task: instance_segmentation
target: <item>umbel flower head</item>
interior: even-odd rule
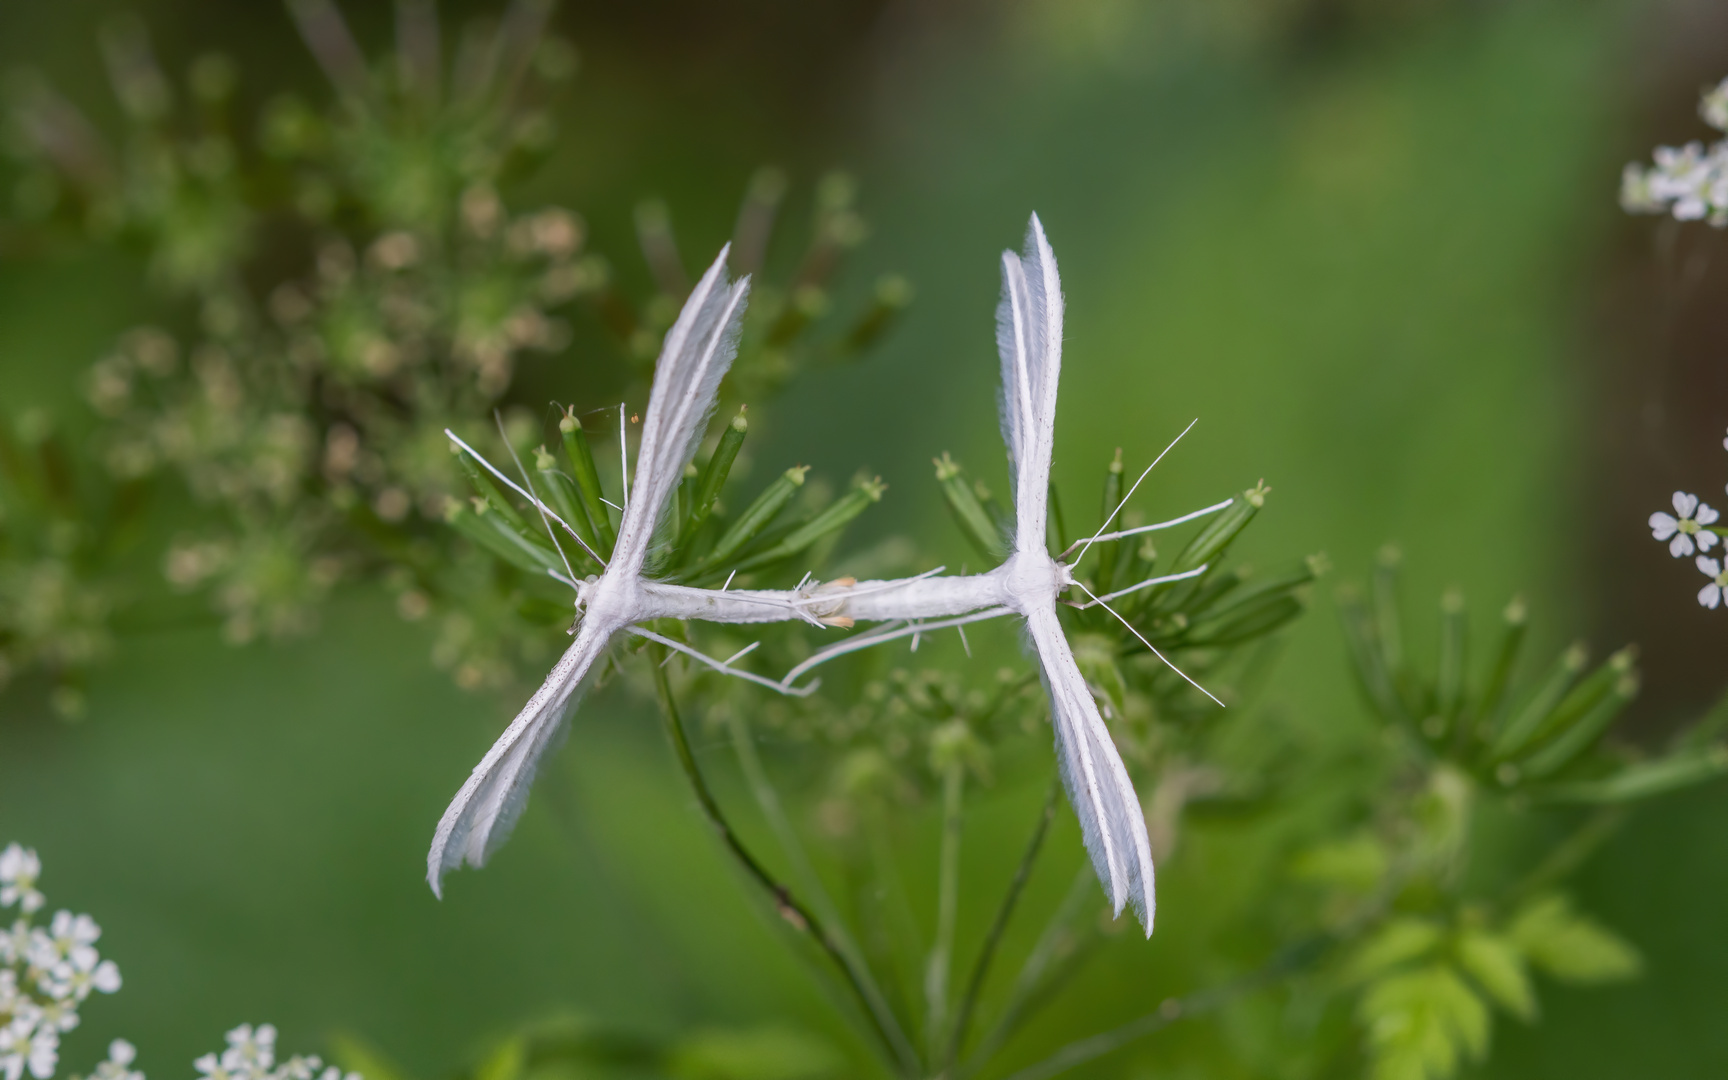
[[[1712,609],[1718,608],[1728,596],[1728,571],[1724,570],[1723,563],[1717,559],[1700,555],[1695,558],[1695,565],[1710,581],[1698,592],[1698,601],[1702,606]]]
[[[102,959],[95,945],[103,931],[91,916],[58,910],[45,928],[33,924],[29,915],[42,907],[45,898],[34,888],[42,864],[35,851],[13,842],[0,852],[0,910],[17,905],[25,913],[8,929],[0,929],[0,1080],[52,1080],[58,1067],[61,1035],[80,1025],[79,1008],[93,991],[111,995],[121,988],[120,972],[112,960]],[[278,1064],[275,1057],[276,1029],[271,1025],[242,1025],[228,1032],[226,1050],[205,1055],[193,1062],[202,1080],[362,1080],[359,1074],[326,1065],[318,1057],[296,1055]],[[137,1050],[126,1039],[113,1039],[106,1057],[87,1078],[74,1076],[69,1080],[146,1080],[143,1073],[133,1068]]]
[[[1679,147],[1657,147],[1650,167],[1630,162],[1623,170],[1620,197],[1621,207],[1629,213],[1668,214],[1681,221],[1705,220],[1714,227],[1728,226],[1728,140],[1719,140],[1707,146],[1696,140]],[[1719,131],[1728,132],[1728,78],[1702,95],[1699,112],[1705,122]]]
[[[1672,497],[1675,516],[1664,512],[1653,513],[1648,520],[1654,539],[1668,543],[1671,555],[1677,558],[1693,555],[1697,550],[1710,551],[1720,539],[1716,533],[1706,528],[1719,520],[1719,513],[1694,495],[1676,490]]]

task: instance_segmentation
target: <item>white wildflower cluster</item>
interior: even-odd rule
[[[339,1067],[325,1064],[317,1055],[295,1055],[278,1064],[275,1052],[277,1033],[272,1024],[242,1025],[226,1033],[227,1047],[221,1054],[208,1053],[193,1063],[201,1075],[199,1080],[362,1080],[360,1074],[351,1072],[345,1074]]]
[[[121,986],[120,972],[112,960],[102,960],[95,947],[102,930],[89,915],[57,911],[44,929],[30,919],[46,902],[37,885],[43,867],[36,852],[13,842],[0,852],[0,909],[18,906],[22,916],[0,934],[0,1080],[22,1080],[26,1072],[35,1080],[52,1080],[58,1067],[60,1035],[79,1025],[78,1007],[94,992],[115,993]],[[243,1024],[226,1033],[227,1049],[205,1055],[193,1062],[201,1080],[363,1080],[360,1074],[327,1065],[316,1055],[296,1055],[277,1063],[275,1046],[277,1035],[275,1026]],[[107,1058],[87,1077],[72,1076],[69,1080],[146,1080],[143,1073],[132,1068],[137,1050],[124,1038],[111,1041]]]
[[[1658,147],[1653,153],[1653,166],[1630,163],[1623,170],[1620,197],[1621,207],[1630,213],[1671,214],[1679,221],[1706,220],[1714,227],[1728,226],[1728,138],[1711,143],[1708,147],[1696,140],[1679,147]],[[1728,78],[1703,94],[1699,112],[1706,123],[1719,131],[1728,132]]]
[[[1697,594],[1698,603],[1707,608],[1716,609],[1728,602],[1728,560],[1709,555],[1723,539],[1728,526],[1718,526],[1721,514],[1695,495],[1677,491],[1671,496],[1675,514],[1656,512],[1649,517],[1648,524],[1655,539],[1666,544],[1674,558],[1692,557],[1698,570],[1709,580]],[[1728,438],[1724,438],[1724,448],[1728,450]],[[1721,108],[1728,109],[1728,102],[1724,102]],[[1728,556],[1728,544],[1722,553]]]
[[[0,1080],[20,1080],[26,1071],[36,1080],[49,1080],[58,1065],[60,1036],[79,1024],[78,1008],[94,992],[113,993],[121,987],[121,974],[112,960],[103,960],[95,946],[102,930],[90,916],[63,910],[56,912],[45,927],[33,924],[32,915],[43,907],[46,900],[37,887],[42,865],[36,853],[13,843],[0,852],[0,908],[18,907],[22,915],[0,934]],[[110,1073],[104,1080],[122,1080],[131,1048],[111,1048]]]

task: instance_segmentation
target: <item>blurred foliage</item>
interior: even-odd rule
[[[88,453],[39,413],[12,418],[0,450],[0,673],[44,671],[63,714],[80,711],[82,674],[113,648],[116,614],[151,594],[137,565],[146,514],[160,513],[178,534],[165,551],[143,551],[171,586],[208,599],[234,642],[303,633],[343,582],[383,581],[404,618],[436,620],[435,658],[463,686],[509,686],[550,650],[570,616],[567,591],[546,573],[591,566],[443,438],[446,425],[499,460],[518,458],[597,551],[617,527],[605,500],[631,414],[597,410],[590,385],[640,387],[689,280],[665,203],[641,203],[633,222],[654,295],[629,296],[573,211],[513,206],[511,192],[553,139],[551,98],[577,65],[574,49],[545,34],[546,5],[519,1],[496,23],[461,35],[447,70],[429,4],[399,4],[398,51],[369,63],[328,1],[295,0],[289,8],[336,94],[324,105],[277,97],[254,122],[234,116],[237,66],[217,55],[199,58],[180,81],[163,73],[138,22],[116,22],[101,41],[126,128],[110,139],[38,75],[10,84],[14,198],[21,228],[135,250],[162,297],[159,325],[129,331],[87,374],[87,397],[100,422]],[[1217,981],[1102,1035],[1064,1030],[1065,1047],[1021,1075],[1052,1076],[1188,1016],[1215,1009],[1231,1038],[1177,1055],[1205,1075],[1448,1077],[1487,1054],[1495,1011],[1529,1022],[1539,1014],[1537,979],[1597,984],[1638,974],[1638,951],[1569,900],[1564,882],[1638,801],[1718,776],[1728,757],[1703,724],[1656,753],[1612,740],[1611,726],[1637,690],[1636,653],[1623,649],[1592,670],[1579,646],[1532,670],[1524,660],[1525,606],[1507,606],[1485,657],[1472,664],[1463,600],[1442,601],[1437,663],[1426,673],[1411,660],[1390,557],[1366,591],[1340,596],[1346,635],[1372,721],[1316,745],[1259,703],[1280,642],[1326,564],[1318,556],[1258,573],[1226,556],[1268,496],[1259,484],[1166,554],[1144,536],[1105,542],[1079,576],[1118,607],[1065,610],[1066,631],[1140,789],[1161,866],[1190,835],[1223,822],[1272,851],[1275,870],[1236,899],[1228,932],[1182,942],[1193,969]],[[994,924],[972,953],[918,914],[953,890],[962,828],[990,793],[1043,781],[1044,708],[1026,664],[957,665],[946,641],[916,665],[864,653],[808,699],[776,699],[650,648],[618,652],[606,677],[686,703],[705,733],[723,740],[787,873],[762,901],[807,959],[808,910],[840,937],[840,969],[902,1034],[877,1050],[903,1075],[972,1074],[1060,1001],[1088,962],[1131,948],[1084,867],[1032,938],[1002,938],[1056,813],[1053,796],[1035,822]],[[846,527],[884,493],[867,471],[842,492],[798,465],[752,481],[745,410],[812,365],[850,357],[876,343],[911,296],[902,278],[883,278],[859,311],[834,315],[835,273],[865,233],[847,177],[820,181],[809,235],[791,269],[759,280],[722,421],[679,491],[655,566],[669,581],[783,583],[828,565]],[[570,1015],[509,1031],[473,1060],[473,1080],[606,1075],[815,1078],[870,1068],[802,1029],[737,1027],[655,1035]],[[604,331],[612,351],[584,358],[575,404],[549,415],[514,389],[535,356],[563,354],[578,321]],[[995,559],[1006,512],[961,464],[944,454],[934,478],[966,544]],[[766,169],[748,185],[734,238],[733,265],[760,271],[788,180]],[[928,564],[917,546],[891,539],[846,560],[854,575],[904,573]],[[810,655],[800,627],[772,627],[748,663],[777,671]],[[728,628],[660,625],[660,633],[725,656],[747,645]],[[374,1080],[409,1080],[384,1054],[350,1037],[338,1053]],[[935,888],[924,890],[913,825],[934,818],[943,830]],[[1102,472],[1103,519],[1123,491],[1120,454]],[[1222,715],[1152,651],[1158,650],[1232,706]],[[1148,577],[1203,567],[1196,579],[1134,591]],[[1266,1025],[1255,1010],[1270,997],[1287,1015]],[[1053,544],[1075,538],[1056,509]],[[1067,491],[1073,521],[1090,498]]]
[[[518,0],[495,25],[473,24],[460,35],[448,71],[440,55],[440,26],[430,3],[400,5],[397,50],[369,64],[329,0],[295,0],[288,8],[336,95],[321,107],[289,94],[272,98],[254,123],[235,115],[237,65],[218,53],[202,56],[176,81],[158,63],[141,22],[122,19],[102,31],[102,51],[127,127],[110,141],[39,74],[17,73],[10,82],[8,128],[20,225],[45,233],[70,230],[142,253],[162,296],[166,326],[130,330],[88,373],[87,398],[102,422],[93,441],[108,477],[89,477],[90,499],[135,503],[148,480],[174,476],[202,509],[176,518],[179,534],[161,560],[170,584],[208,597],[232,642],[303,633],[339,581],[386,580],[404,617],[439,621],[438,661],[465,687],[511,683],[522,659],[538,660],[545,613],[514,571],[493,572],[442,524],[460,484],[442,430],[485,431],[488,411],[503,408],[513,437],[532,446],[535,411],[510,395],[525,356],[567,352],[571,316],[591,320],[613,337],[612,353],[582,356],[574,388],[641,380],[688,284],[664,204],[645,203],[637,214],[642,251],[659,291],[641,300],[619,290],[607,258],[588,249],[583,219],[562,207],[511,210],[503,194],[545,154],[555,131],[547,104],[578,63],[572,46],[545,32],[549,3]],[[0,580],[29,601],[0,631],[0,674],[41,667],[61,686],[57,699],[72,710],[82,669],[99,656],[116,596],[99,588],[109,530],[94,527],[81,548],[53,514],[73,497],[48,464],[55,446],[20,431],[45,464],[36,476],[9,454]],[[865,237],[851,180],[838,173],[820,182],[808,243],[787,277],[760,282],[729,394],[762,398],[807,362],[846,358],[876,343],[911,297],[905,280],[888,275],[849,323],[836,326],[828,289],[847,252]],[[752,181],[739,217],[734,266],[761,271],[787,181],[766,169]]]
[[[1327,567],[1321,556],[1263,576],[1227,558],[1232,545],[1263,508],[1270,489],[1258,484],[1199,527],[1166,563],[1149,533],[1103,541],[1076,575],[1088,591],[1116,602],[1065,609],[1068,636],[1126,763],[1149,800],[1148,827],[1161,860],[1176,848],[1184,821],[1247,812],[1286,852],[1287,872],[1267,880],[1252,901],[1277,947],[1236,981],[1242,993],[1278,982],[1312,1014],[1347,1018],[1273,1038],[1292,1076],[1328,1076],[1341,1067],[1383,1080],[1444,1080],[1487,1054],[1494,1009],[1529,1023],[1538,1015],[1534,973],[1585,985],[1638,974],[1639,954],[1605,926],[1573,911],[1558,886],[1622,820],[1627,805],[1728,772],[1728,749],[1700,726],[1654,757],[1604,738],[1638,688],[1634,649],[1622,649],[1590,672],[1580,644],[1532,672],[1522,656],[1528,627],[1524,601],[1512,600],[1484,660],[1472,662],[1466,605],[1456,590],[1444,596],[1433,672],[1412,663],[1397,586],[1400,553],[1384,549],[1370,590],[1340,589],[1340,608],[1364,698],[1377,722],[1323,753],[1298,745],[1251,710],[1276,648],[1276,632],[1303,611],[1308,587]],[[645,644],[676,741],[685,743],[677,697],[699,700],[707,729],[724,736],[792,875],[779,881],[745,848],[687,756],[703,804],[790,931],[821,943],[862,1003],[854,1017],[895,1074],[913,1077],[985,1070],[1006,1041],[1033,1018],[1118,930],[1086,866],[997,1001],[981,1007],[1002,930],[1041,848],[1054,803],[1048,804],[968,979],[951,981],[952,930],[918,926],[892,837],[905,814],[940,813],[944,822],[943,866],[957,860],[969,788],[990,788],[1027,740],[1047,740],[1034,673],[1008,666],[987,677],[976,666],[907,668],[869,654],[808,697],[762,700],[761,691]],[[804,476],[796,469],[772,481],[722,534],[703,514],[748,429],[740,413],[677,495],[659,559],[670,581],[743,580],[815,545],[880,494],[872,482],[800,523],[774,524]],[[556,545],[525,503],[512,510],[488,475],[472,468],[477,514],[452,519],[491,546],[499,561],[551,573],[582,554]],[[986,559],[1000,558],[1007,512],[946,453],[934,472],[960,533]],[[741,650],[737,628],[665,622],[661,634],[775,672],[808,654],[800,629],[750,630],[756,642]],[[587,458],[571,423],[566,473],[545,453],[538,472],[560,515],[582,523]],[[1508,877],[1476,863],[1486,827],[1490,850],[1511,835],[1534,845],[1529,870]],[[1124,491],[1121,453],[1104,470],[1098,532],[1110,527]],[[1045,1063],[1079,1063],[1127,1039],[1110,1031]],[[1052,548],[1073,552],[1060,498],[1052,498]],[[1226,722],[1177,667],[1235,707]],[[1236,993],[1171,1004],[1231,1008]],[[1201,575],[1144,589],[1136,584],[1204,567]],[[772,773],[794,776],[792,814]],[[819,864],[854,886],[836,898]],[[1293,913],[1279,895],[1294,884],[1306,898]],[[774,769],[755,748],[763,737],[776,746]],[[1557,818],[1561,833],[1530,829],[1536,818]],[[955,883],[938,874],[938,911]],[[641,668],[613,660],[632,682]]]

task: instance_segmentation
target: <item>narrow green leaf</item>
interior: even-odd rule
[[[1637,976],[1642,971],[1642,960],[1634,947],[1595,921],[1573,911],[1567,899],[1557,894],[1534,899],[1518,912],[1508,929],[1508,939],[1537,968],[1561,981],[1588,984],[1621,981]]]
[[[581,503],[580,494],[573,480],[558,469],[554,457],[542,446],[535,449],[536,470],[540,477],[540,494],[546,501],[596,555],[602,554],[593,525]]]
[[[556,552],[542,535],[527,534],[495,511],[487,500],[475,496],[472,510],[453,499],[446,508],[445,522],[505,562],[537,576],[543,576],[547,570],[563,571],[563,565]]]
[[[1637,694],[1639,682],[1635,672],[1619,673],[1614,685],[1585,711],[1571,719],[1568,725],[1559,725],[1554,739],[1518,765],[1525,775],[1535,779],[1546,777],[1564,767],[1595,743],[1615,718]],[[1612,672],[1612,665],[1603,666]]]
[[[331,1037],[332,1057],[345,1073],[358,1073],[366,1080],[411,1080],[401,1067],[370,1042],[350,1032],[338,1032]]]
[[[743,406],[739,411],[723,432],[713,454],[704,468],[696,485],[690,512],[678,534],[677,547],[682,549],[694,538],[708,518],[748,433],[748,424]]]
[[[968,482],[961,465],[944,452],[942,456],[934,460],[936,478],[941,487],[945,502],[964,536],[979,553],[992,564],[1000,561],[1006,554],[1002,533],[981,502],[973,485]]]
[[[584,430],[572,406],[558,422],[563,444],[582,503],[603,547],[599,554],[606,555],[616,543],[616,535],[609,511],[602,500],[603,490]]]
[[[1337,603],[1356,672],[1365,696],[1384,721],[1394,723],[1406,718],[1383,658],[1374,622],[1359,590],[1351,586],[1338,589]]]
[[[1462,593],[1455,589],[1446,591],[1441,601],[1441,628],[1436,683],[1436,708],[1447,728],[1455,723],[1463,707],[1464,695],[1464,673],[1467,662],[1467,624],[1465,603]]]
[[[1122,449],[1118,446],[1106,471],[1100,515],[1100,531],[1108,531],[1111,516],[1116,512],[1122,496],[1124,467]],[[1118,544],[1107,542],[1095,545],[1098,549],[1097,569],[1094,578],[1096,591],[1102,594],[1113,590],[1118,558]]]
[[[872,303],[843,337],[843,348],[850,352],[858,352],[870,348],[890,330],[913,299],[913,287],[902,275],[888,274],[878,279],[873,290]]]
[[[824,538],[842,529],[872,504],[880,501],[887,487],[878,479],[860,480],[851,491],[819,513],[808,522],[796,528],[783,539],[766,550],[750,556],[738,564],[737,569],[743,571],[770,564],[802,552]]]
[[[1501,639],[1484,686],[1483,694],[1473,710],[1478,733],[1485,737],[1492,726],[1503,699],[1527,629],[1527,607],[1521,597],[1514,597],[1502,611],[1503,628]]]
[[[518,1080],[522,1077],[527,1060],[527,1047],[525,1038],[517,1034],[505,1040],[486,1056],[475,1072],[474,1080]]]
[[[1534,991],[1519,948],[1508,939],[1478,930],[1468,930],[1459,935],[1455,949],[1462,970],[1494,1001],[1518,1018],[1527,1022],[1535,1019],[1537,1009]]]
[[[1574,643],[1557,658],[1543,679],[1511,716],[1495,737],[1489,748],[1490,760],[1504,761],[1522,750],[1536,738],[1547,720],[1587,663],[1588,653],[1582,643]]]
[[[513,504],[510,493],[475,459],[459,446],[452,444],[450,449],[477,496],[485,500],[492,509],[521,530],[526,531],[529,527],[527,521]]]
[[[749,542],[753,540],[784,510],[803,483],[809,466],[797,466],[787,470],[773,481],[758,496],[721,535],[714,547],[701,561],[708,568],[720,568]]]
[[[1443,939],[1443,928],[1437,922],[1410,916],[1400,916],[1388,920],[1358,945],[1349,955],[1344,964],[1343,977],[1347,982],[1364,982],[1378,977],[1393,969],[1417,960],[1433,952]]]
[[[1606,803],[1625,802],[1648,798],[1713,779],[1728,771],[1728,747],[1710,747],[1701,751],[1685,750],[1655,760],[1628,765],[1606,778],[1548,785],[1531,791],[1532,797],[1557,802]]]
[[[1270,491],[1262,482],[1254,488],[1244,492],[1227,507],[1209,520],[1205,527],[1178,554],[1172,566],[1173,572],[1183,572],[1204,565],[1214,565],[1240,533],[1258,513]]]

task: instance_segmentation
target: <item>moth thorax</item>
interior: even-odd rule
[[[1067,568],[1043,552],[1014,552],[1003,565],[1003,583],[1010,595],[1020,602],[1053,603],[1058,595],[1072,580]]]

